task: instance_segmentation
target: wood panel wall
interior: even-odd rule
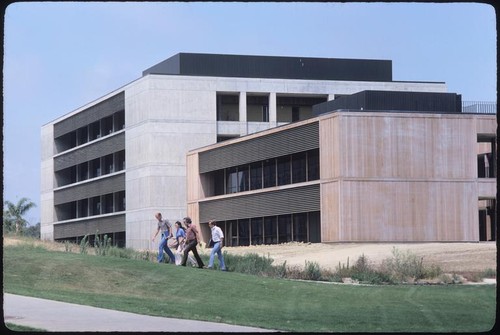
[[[425,114],[340,112],[320,118],[320,137],[322,242],[387,241],[479,241],[477,162],[477,130],[491,131],[492,116],[477,121],[473,116]],[[482,192],[490,191],[491,185],[481,185]]]

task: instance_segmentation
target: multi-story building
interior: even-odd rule
[[[190,151],[188,155],[188,214],[200,223],[205,240],[209,236],[208,221],[215,218],[225,233],[227,245],[234,246],[280,243],[292,241],[315,242],[463,242],[495,240],[496,232],[496,124],[494,115],[462,114],[460,95],[444,93],[364,91],[313,106],[313,112],[320,116]]]
[[[138,249],[149,248],[151,236],[155,226],[153,214],[158,211],[172,221],[187,216],[186,155],[188,151],[225,140],[266,130],[292,122],[305,120],[314,117],[312,106],[365,90],[432,92],[446,92],[446,84],[442,82],[406,82],[392,80],[392,62],[388,60],[373,60],[197,54],[180,53],[144,71],[138,79],[43,126],[41,134],[41,235],[43,239],[77,241],[86,235],[107,234],[115,244]]]

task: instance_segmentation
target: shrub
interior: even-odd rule
[[[482,277],[485,278],[496,278],[496,270],[490,268],[483,270]]]
[[[424,267],[423,262],[423,257],[418,257],[409,250],[402,252],[393,246],[392,257],[384,260],[381,265],[382,271],[389,275],[392,281],[399,283],[414,281],[425,278],[434,278],[441,274],[441,269],[437,266],[432,266],[429,268]]]
[[[224,253],[225,262],[227,267],[231,269],[231,271],[243,273],[262,275],[265,274],[274,274],[272,263],[273,263],[273,259],[267,257],[263,257],[253,253],[246,254],[242,256],[236,255],[232,255]]]
[[[317,281],[321,279],[322,276],[319,264],[315,262],[311,262],[305,261],[305,264],[304,279]]]
[[[108,248],[106,255],[108,256],[121,258],[132,259],[142,259],[141,254],[142,256],[142,252],[138,252],[132,249],[126,248],[121,248],[116,246],[112,246]]]

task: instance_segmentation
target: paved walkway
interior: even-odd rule
[[[4,322],[33,327],[49,331],[83,332],[96,331],[111,332],[115,331],[136,332],[218,332],[270,332],[269,330],[257,328],[201,321],[149,316],[81,305],[4,293],[3,298]]]

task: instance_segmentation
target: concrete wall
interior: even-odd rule
[[[54,129],[53,124],[47,124],[41,128],[41,178],[40,193],[41,191],[40,206],[41,238],[43,240],[53,240],[54,232],[53,225],[55,221],[54,196],[55,179],[54,172],[54,162],[53,157],[55,153],[54,136]]]

